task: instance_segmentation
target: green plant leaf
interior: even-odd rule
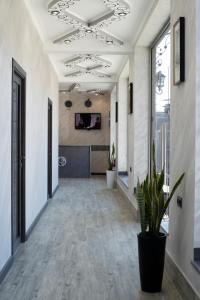
[[[138,204],[138,206],[140,213],[141,230],[144,233],[146,230],[146,226],[145,209],[145,200],[143,192],[142,187],[140,184],[139,180],[138,179],[137,187],[136,196]]]
[[[183,179],[183,178],[185,174],[183,173],[179,178],[172,189],[172,190],[164,206],[162,213],[162,217],[163,217],[166,211],[173,196],[176,190],[180,184]]]
[[[158,190],[159,194],[163,189],[164,181],[164,168],[161,172],[161,173],[158,178]]]
[[[147,175],[144,181],[141,184],[138,179],[136,198],[137,199],[140,215],[141,229],[144,234],[147,230],[153,235],[158,234],[160,230],[160,226],[165,213],[174,194],[176,190],[180,184],[184,176],[184,174],[181,175],[175,184],[167,200],[165,200],[165,194],[163,190],[165,176],[164,167],[159,174],[156,169],[155,149],[155,145],[153,142],[152,169],[150,176]]]

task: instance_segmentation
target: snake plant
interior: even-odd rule
[[[161,222],[172,198],[176,190],[180,184],[184,176],[184,173],[181,175],[173,187],[168,197],[166,198],[163,190],[164,182],[164,168],[159,174],[156,169],[155,152],[155,146],[153,143],[153,166],[151,176],[147,175],[145,180],[141,184],[139,179],[136,190],[136,195],[140,216],[141,230],[143,234],[147,232],[152,235],[156,235],[159,234]]]
[[[115,156],[115,146],[113,142],[112,146],[112,150],[110,154],[109,152],[108,161],[108,170],[113,170],[113,169],[115,166],[116,157]]]

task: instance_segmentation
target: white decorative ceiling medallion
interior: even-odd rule
[[[96,55],[90,54],[86,54],[84,55],[79,55],[75,57],[68,58],[68,59],[64,61],[64,63],[67,69],[70,70],[65,76],[66,77],[76,77],[82,75],[92,75],[101,78],[108,78],[112,77],[112,75],[104,72],[106,70],[111,67],[112,63],[110,61],[106,60],[103,59]]]
[[[102,16],[90,22],[90,21],[87,22],[71,13],[68,9],[80,0],[54,0],[49,3],[48,8],[50,15],[55,16],[60,20],[72,26],[76,29],[61,36],[54,41],[54,43],[63,43],[68,44],[75,40],[87,37],[91,37],[99,40],[103,42],[108,45],[113,45],[118,46],[124,44],[124,42],[110,34],[104,31],[103,32],[103,28],[116,21],[119,21],[127,17],[130,12],[130,5],[123,0],[102,0],[108,10],[108,12]]]

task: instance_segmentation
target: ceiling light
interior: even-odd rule
[[[66,60],[64,62],[65,66],[73,70],[73,72],[71,72],[65,75],[66,76],[75,76],[86,75],[86,76],[90,74],[96,77],[105,78],[111,78],[112,75],[104,73],[104,71],[102,74],[103,69],[107,69],[107,68],[112,66],[111,62],[102,58],[97,55],[93,54],[80,54],[75,57],[70,57]],[[101,70],[101,72],[98,71]]]
[[[73,30],[67,35],[70,35],[70,41],[72,42],[86,37],[90,34],[94,38],[106,44],[112,44],[116,46],[120,46],[124,44],[122,41],[107,33],[101,30],[102,28],[111,24],[114,22],[124,19],[130,12],[130,5],[126,1],[122,0],[101,0],[104,4],[110,11],[105,16],[97,18],[88,24],[88,21],[84,22],[81,17],[78,17],[74,14],[68,11],[68,9],[75,4],[78,0],[52,0],[48,6],[49,11],[51,15],[57,15],[58,18],[63,20],[67,25],[71,25],[77,30]],[[62,41],[63,43],[65,38],[64,36],[62,40],[60,38],[58,42]],[[59,18],[60,14],[63,17]],[[111,42],[106,40],[111,40]]]
[[[71,42],[71,40],[67,39],[63,41],[65,42],[63,43],[67,44]]]
[[[121,12],[117,14],[120,16],[126,16],[128,14],[125,12]]]
[[[56,10],[52,10],[54,11],[51,11],[51,15],[55,16],[60,14],[60,11]]]
[[[65,94],[68,92],[65,90],[60,90],[60,93]]]
[[[90,29],[86,29],[85,32],[87,33],[91,33],[94,32]]]
[[[107,40],[106,43],[109,44],[113,44],[113,41],[111,40]]]

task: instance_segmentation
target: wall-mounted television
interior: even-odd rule
[[[86,130],[100,130],[101,128],[101,114],[99,113],[75,113],[75,129]]]

